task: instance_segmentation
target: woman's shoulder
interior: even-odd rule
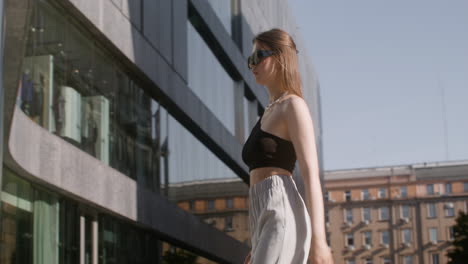
[[[307,105],[306,101],[301,97],[297,95],[293,94],[286,97],[286,98],[283,102],[283,111],[286,112],[296,111],[301,109],[308,108]]]

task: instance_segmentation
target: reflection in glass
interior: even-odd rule
[[[235,83],[222,66],[218,59],[197,31],[190,21],[187,21],[188,47],[188,84],[191,89],[226,128],[235,136],[235,114],[234,95]]]
[[[96,42],[92,36],[64,15],[63,11],[52,2],[35,0],[25,57],[24,57],[17,102],[18,106],[31,120],[103,162],[117,169],[124,174],[138,181],[151,190],[158,191],[160,183],[159,138],[159,123],[155,123],[160,111],[159,104],[150,98],[113,58]]]

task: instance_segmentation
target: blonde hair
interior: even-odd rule
[[[273,57],[280,67],[279,75],[282,89],[282,92],[286,91],[297,95],[303,98],[302,91],[302,87],[297,54],[298,53],[295,42],[288,33],[278,28],[276,28],[260,33],[253,38],[252,42],[255,44],[256,42],[265,45],[273,51],[274,51]]]

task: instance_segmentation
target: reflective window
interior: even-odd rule
[[[354,237],[353,233],[350,233],[346,234],[346,246],[354,246]]]
[[[386,198],[386,188],[380,188],[379,191],[378,196],[379,194],[379,198]]]
[[[361,195],[362,193],[362,199],[364,200],[368,200],[370,199],[369,190],[367,189],[363,189]]]
[[[436,204],[434,203],[428,203],[427,206],[427,217],[429,218],[433,218],[437,217]]]
[[[362,207],[363,220],[365,221],[369,221],[370,223],[371,219],[371,208],[369,207],[365,207],[363,209]]]
[[[363,233],[364,246],[365,245],[372,245],[372,231],[367,231]]]
[[[115,264],[140,263],[216,263],[187,250],[176,247],[159,239],[156,234],[106,214],[99,214],[92,216],[85,210],[80,209],[85,207],[30,183],[22,179],[9,170],[4,168],[2,181],[1,208],[2,217],[0,224],[4,227],[9,227],[1,229],[2,245],[0,249],[0,263],[28,264],[32,263],[61,264],[80,264],[80,252],[84,252],[84,263],[91,263],[92,249],[95,245],[98,249],[99,263]],[[93,240],[93,231],[97,223],[97,238]],[[82,238],[84,243],[80,244]]]
[[[389,208],[387,207],[382,207],[380,208],[379,209],[379,220],[388,220],[389,218]]]
[[[406,198],[408,196],[407,187],[405,186],[401,186],[400,189],[400,194],[401,198]]]
[[[228,198],[224,201],[226,201],[226,208],[230,209],[234,208],[233,201],[233,199],[232,198]]]
[[[190,21],[187,22],[188,36],[188,85],[195,94],[228,130],[235,136],[235,114],[234,95],[235,83],[222,66],[207,44],[193,26]]]
[[[406,255],[408,256],[404,256],[403,259],[403,264],[413,264],[413,256],[411,255]]]
[[[434,184],[427,184],[426,186],[427,194],[429,195],[433,195],[434,193]]]
[[[401,208],[401,217],[404,218],[410,218],[410,206],[408,205],[402,205]]]
[[[454,217],[455,215],[455,211],[454,204],[450,202],[444,205],[445,215],[447,217]]]
[[[138,181],[151,190],[157,191],[159,187],[159,158],[158,154],[159,140],[159,124],[156,119],[159,118],[159,104],[149,97],[126,71],[95,39],[91,34],[65,15],[64,11],[45,1],[34,1],[31,23],[23,65],[17,102],[18,107],[34,121],[51,132],[126,175]]]
[[[220,20],[226,30],[230,35],[232,31],[231,20],[232,22],[232,10],[231,12],[232,6],[232,0],[208,0],[209,3]]]
[[[452,192],[452,183],[446,183],[445,186],[445,193],[447,194],[451,194]]]
[[[432,242],[436,242],[438,241],[437,228],[429,228],[429,241]]]
[[[411,238],[411,229],[402,229],[402,239],[403,243],[411,243],[412,239]]]
[[[389,237],[389,231],[387,230],[383,230],[385,231],[381,231],[381,243],[385,245],[389,245],[390,240]]]
[[[345,200],[347,201],[351,201],[351,191],[347,190],[346,192],[345,190]]]
[[[353,212],[351,208],[348,208],[344,210],[345,212],[345,222],[350,224],[353,223]]]

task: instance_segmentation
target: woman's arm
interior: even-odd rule
[[[312,230],[311,254],[318,263],[332,263],[330,251],[326,241],[326,237],[324,219],[324,206],[320,179],[319,174],[319,168],[313,123],[308,107],[304,99],[297,97],[292,97],[288,102],[286,107],[285,118],[290,138],[293,143],[297,159],[299,160],[300,171],[304,181],[306,201],[306,205],[310,214]]]

